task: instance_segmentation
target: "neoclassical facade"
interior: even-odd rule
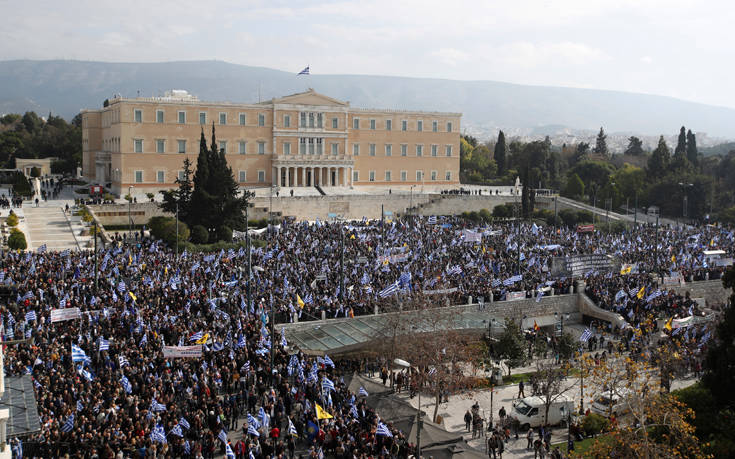
[[[200,101],[184,91],[171,91],[161,98],[112,98],[100,110],[82,110],[83,144],[83,175],[94,182],[110,186],[114,194],[125,194],[132,185],[138,193],[153,192],[174,187],[176,178],[183,174],[183,161],[187,156],[195,166],[202,129],[209,145],[213,124],[218,147],[224,150],[236,179],[242,187],[312,187],[337,187],[421,185],[455,185],[459,183],[459,146],[461,113],[361,109],[311,90],[256,104],[239,104]]]

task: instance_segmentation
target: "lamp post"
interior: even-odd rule
[[[413,190],[416,186],[415,184],[410,186],[410,202],[409,213],[413,214],[413,206],[412,202],[413,202],[412,198],[413,194]]]
[[[682,211],[683,219],[682,223],[688,216],[688,191],[687,193],[688,188],[695,186],[691,183],[685,183],[679,182],[679,186],[682,187],[683,191],[683,204]]]
[[[175,256],[178,261],[178,256],[179,234],[179,201],[177,197],[176,204],[176,235]]]
[[[421,433],[423,421],[422,422],[421,399],[421,387],[420,383],[417,383],[418,391],[417,389],[418,395],[417,422],[416,447],[416,458],[421,458]],[[403,368],[407,368],[410,372],[411,367],[410,363],[402,359],[396,358],[394,360],[394,364]]]
[[[559,336],[562,336],[563,334],[564,321],[566,318],[567,322],[570,318],[570,314],[568,313],[561,313],[555,312],[554,315],[555,319],[559,324],[560,325],[559,330]]]
[[[129,194],[128,192],[129,201],[128,199],[129,204],[128,208],[129,226],[129,239],[132,239],[132,225],[131,206],[133,198],[132,195],[132,189],[135,187],[131,185],[129,187]]]

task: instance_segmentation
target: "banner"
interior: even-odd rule
[[[561,277],[566,276],[579,277],[584,275],[590,271],[608,271],[613,268],[611,258],[605,254],[592,254],[590,255],[576,255],[564,257],[556,257],[552,258],[552,265],[551,272],[554,277]]]
[[[190,346],[163,346],[163,358],[196,358],[202,356],[202,345],[192,345]]]
[[[482,234],[478,232],[476,232],[469,230],[463,230],[464,240],[465,243],[468,243],[481,242],[482,238]]]
[[[402,262],[408,261],[409,257],[409,253],[404,253],[400,254],[385,256],[379,256],[378,261],[383,264]]]
[[[523,290],[519,292],[508,292],[506,295],[506,300],[508,301],[521,300],[526,299],[526,294]]]
[[[458,290],[457,286],[452,288],[443,289],[431,290],[423,290],[423,294],[427,295],[440,294],[448,294],[456,292]]]
[[[81,313],[79,307],[72,307],[74,308],[52,309],[50,315],[52,323],[63,321],[78,319],[81,317]]]
[[[578,225],[577,227],[577,231],[578,233],[589,232],[594,232],[594,225],[590,224],[591,225]]]
[[[732,257],[727,257],[729,258],[719,258],[714,260],[714,262],[715,266],[722,267],[727,267],[733,265],[733,261],[734,261]]]
[[[682,280],[681,274],[678,272],[674,272],[669,276],[664,276],[663,279],[663,284],[666,285],[679,285]]]

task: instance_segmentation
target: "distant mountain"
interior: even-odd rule
[[[255,102],[302,91],[310,87],[329,96],[348,101],[355,107],[410,109],[463,112],[463,127],[478,135],[489,134],[500,128],[522,133],[548,132],[551,125],[556,132],[566,129],[597,130],[602,125],[608,133],[622,131],[650,135],[676,133],[681,125],[712,137],[735,139],[735,109],[706,105],[660,96],[600,90],[520,85],[488,81],[467,81],[379,76],[343,75],[319,75],[301,76],[272,69],[239,65],[218,61],[198,61],[155,63],[115,63],[72,61],[0,61],[0,113],[34,111],[45,116],[49,111],[71,119],[80,109],[101,107],[103,100],[119,93],[125,97],[161,95],[168,89],[184,89],[204,100],[242,102]]]
[[[708,147],[698,149],[700,153],[705,156],[716,155],[720,155],[725,156],[730,152],[735,150],[735,142],[727,142]]]

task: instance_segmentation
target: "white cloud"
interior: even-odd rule
[[[640,62],[644,63],[645,64],[650,64],[654,61],[653,60],[650,56],[644,56],[640,58]]]
[[[470,55],[466,52],[453,48],[440,48],[440,49],[431,53],[431,55],[437,58],[441,63],[452,66],[456,66],[461,63],[467,62],[470,58]]]

